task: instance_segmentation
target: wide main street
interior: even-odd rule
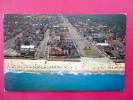
[[[93,49],[97,54],[97,57],[101,56],[105,56],[100,52],[102,51],[100,51],[90,42],[86,40],[83,36],[84,35],[80,35],[76,28],[69,22],[67,18],[66,18],[61,15],[61,17],[64,22],[64,23],[68,28],[72,37],[74,42],[76,44],[77,52],[78,50],[79,54],[85,56],[83,57],[88,57],[88,54],[87,56],[83,50],[84,47],[85,49],[85,47]]]
[[[38,50],[37,56],[44,57],[46,54],[47,43],[49,38],[49,33],[50,33],[48,28],[45,34],[44,33],[44,38],[42,42],[38,48],[37,52]]]
[[[72,23],[68,22],[68,20],[61,15],[61,17],[64,22],[64,23],[68,28],[70,32],[72,39],[73,37],[73,42],[75,43],[77,50],[78,51],[80,55],[84,56],[88,56],[84,53],[83,49],[85,46],[83,48],[83,43],[75,38],[80,38],[80,36],[77,31],[71,24]]]

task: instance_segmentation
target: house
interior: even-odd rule
[[[50,49],[50,53],[48,54],[62,54],[62,50],[58,47],[53,47]]]
[[[111,46],[113,49],[114,47],[114,51],[115,50],[122,53],[123,52],[124,54],[125,50],[125,46],[121,43],[120,43],[117,41],[112,41]]]
[[[59,50],[55,49],[51,49],[50,52],[50,54],[59,54]]]
[[[53,25],[54,28],[58,28],[60,26],[58,25]]]
[[[74,45],[73,45],[71,46],[70,47],[70,54],[71,54],[75,55],[73,54],[77,53],[77,51]]]
[[[107,39],[106,38],[105,43],[109,43],[109,44],[113,41],[111,40]]]
[[[63,50],[63,54],[70,54],[70,48],[68,47],[64,47]]]
[[[113,45],[114,50],[115,50],[119,52],[124,52],[126,50],[124,48],[118,45]]]
[[[26,58],[34,58],[35,51],[31,51],[27,52],[24,56]]]

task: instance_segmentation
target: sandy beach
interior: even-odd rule
[[[27,60],[21,59],[4,59],[4,69],[7,70],[24,71],[29,72],[46,73],[69,73],[73,72],[82,73],[106,73],[104,74],[109,73],[124,73],[125,68],[125,64],[123,63],[116,63],[108,61],[98,61],[98,58],[95,62],[95,60],[91,61],[92,60],[84,62],[82,61],[78,62],[62,61],[54,61],[38,60],[29,60],[25,59]]]

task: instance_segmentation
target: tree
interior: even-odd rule
[[[65,48],[66,46],[66,44],[64,44],[63,43],[62,48]]]
[[[27,39],[24,43],[24,45],[29,45],[30,43]]]
[[[86,37],[85,33],[83,36]]]
[[[57,44],[58,48],[61,44],[59,41]]]
[[[87,47],[85,45],[85,50],[87,50]]]
[[[50,42],[47,42],[47,45],[50,45]]]

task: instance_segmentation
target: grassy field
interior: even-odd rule
[[[86,55],[91,56],[97,56],[97,54],[94,50],[90,49],[91,50],[87,49],[88,50],[84,49],[83,49]]]
[[[115,55],[117,57],[119,57],[119,53],[117,51],[113,50],[110,52]]]

